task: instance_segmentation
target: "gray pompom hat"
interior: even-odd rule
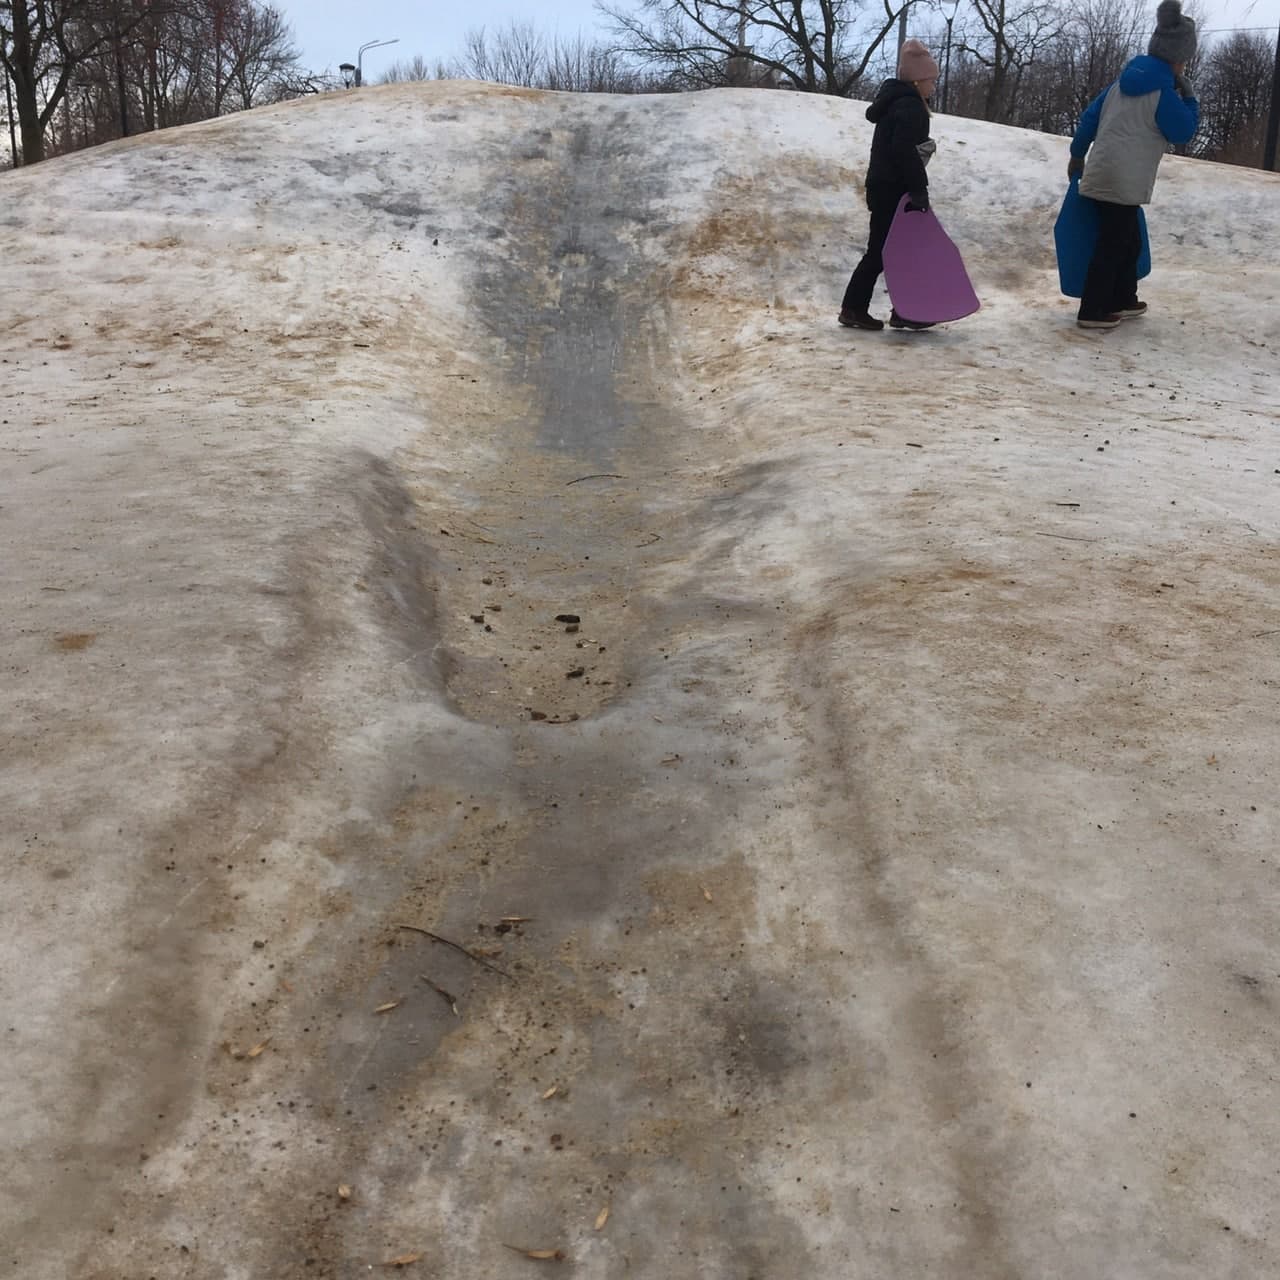
[[[1194,20],[1182,14],[1181,0],[1162,0],[1157,9],[1156,27],[1150,39],[1147,52],[1149,56],[1158,58],[1170,64],[1188,63],[1194,55],[1197,47],[1197,32]]]

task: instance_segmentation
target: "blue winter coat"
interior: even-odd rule
[[[1150,202],[1160,160],[1170,144],[1181,145],[1195,136],[1199,121],[1198,101],[1192,96],[1182,97],[1176,89],[1171,64],[1152,56],[1139,56],[1129,62],[1117,80],[1095,99],[1084,112],[1070,147],[1072,157],[1083,158],[1091,150],[1080,186],[1080,193],[1093,199],[1121,205],[1138,205]]]

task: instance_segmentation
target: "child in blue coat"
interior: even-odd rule
[[[1198,103],[1183,73],[1197,46],[1196,23],[1182,14],[1180,0],[1162,0],[1157,10],[1157,24],[1149,43],[1147,56],[1134,58],[1119,76],[1084,112],[1070,147],[1069,178],[1082,174],[1079,193],[1094,202],[1098,211],[1098,236],[1078,312],[1077,324],[1084,329],[1112,329],[1126,319],[1144,315],[1148,305],[1137,298],[1137,266],[1142,244],[1137,209],[1150,201],[1160,160],[1169,146],[1189,142],[1199,126]]]

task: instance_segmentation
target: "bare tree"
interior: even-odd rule
[[[621,51],[667,73],[678,84],[696,88],[745,79],[745,68],[754,68],[755,76],[794,89],[848,96],[856,87],[913,0],[833,0],[640,0],[639,12],[628,11],[615,2],[597,5],[612,22]]]
[[[202,86],[211,97],[206,113],[215,117],[222,114],[229,95],[235,103],[233,110],[246,109],[272,97],[267,87],[296,71],[300,56],[292,44],[292,34],[279,10],[255,0],[185,0],[194,6],[202,33],[200,53]]]
[[[66,15],[64,40],[77,55],[59,64],[56,47],[45,43],[37,100],[42,111],[41,154],[55,154],[134,133],[207,118],[231,108],[237,110],[324,88],[323,79],[304,71],[280,10],[255,0],[95,0]],[[26,0],[28,13],[53,13],[54,0]],[[0,0],[9,12],[16,6]]]
[[[469,30],[465,39],[465,51],[458,65],[463,77],[526,87],[536,87],[547,57],[545,39],[531,23],[511,21],[491,38],[484,27]]]
[[[1003,116],[1006,122],[1057,134],[1072,132],[1083,109],[1118,76],[1125,65],[1145,44],[1148,16],[1145,0],[1086,0],[1082,7],[1068,15],[1064,26],[1037,53],[1034,61],[1022,70],[1015,93],[1002,104],[1007,108]],[[981,107],[985,116],[990,98],[990,71],[988,67]]]
[[[987,118],[1060,135],[1073,133],[1084,107],[1118,78],[1128,61],[1145,50],[1151,19],[1147,0],[1085,0],[1048,40],[1040,41],[1037,27],[1023,28],[1019,12],[1005,8],[1003,44],[1018,50],[1020,33],[1029,30],[1036,39],[1009,56],[1002,89],[994,88],[998,73],[990,41],[983,45],[972,25],[952,61],[947,110],[954,114]],[[1219,41],[1203,38],[1187,75],[1197,84],[1202,128],[1192,144],[1178,149],[1184,153],[1234,163],[1260,165],[1275,59],[1269,38],[1256,33],[1237,32]],[[976,8],[993,0],[972,0]]]
[[[394,62],[380,77],[379,83],[393,83],[414,82],[448,78],[449,71],[444,63],[438,61],[433,69],[422,55],[415,55],[412,59]]]
[[[1274,52],[1269,37],[1258,33],[1235,32],[1209,50],[1201,59],[1198,88],[1201,104],[1201,129],[1196,141],[1196,151],[1206,158],[1261,167],[1263,137],[1271,103]]]
[[[13,86],[6,67],[0,66],[4,73],[5,101],[5,125],[9,140],[9,148],[7,160],[7,167],[14,167],[18,164],[17,131],[16,116],[13,104]]]
[[[1010,122],[1016,114],[1019,92],[1028,73],[1045,47],[1058,38],[1065,24],[1063,11],[1049,0],[970,0],[971,12],[963,27],[959,48],[989,70],[984,115],[986,119]]]
[[[115,39],[124,40],[145,19],[146,9],[130,0],[0,0],[0,63],[12,88],[13,106],[20,134],[22,162],[29,165],[45,158],[45,133],[80,68]]]
[[[226,31],[228,84],[237,96],[239,109],[246,109],[279,98],[279,85],[297,71],[301,56],[292,42],[292,33],[280,11],[270,5],[258,5],[250,0],[235,7]]]
[[[530,23],[512,22],[492,33],[483,27],[468,32],[464,54],[450,63],[436,65],[435,77],[467,78],[558,91],[628,93],[665,91],[671,87],[667,81],[633,65],[622,50],[578,35],[570,39],[548,38]],[[426,62],[419,57],[410,64],[399,64],[383,80],[429,78]]]
[[[203,16],[196,6],[183,5],[174,9],[162,23],[142,29],[141,65],[137,72],[142,98],[145,123],[148,129],[162,128],[189,122],[204,117],[200,104],[206,45]]]
[[[598,93],[625,93],[649,91],[661,87],[629,65],[621,53],[600,43],[586,40],[581,34],[569,40],[554,39],[549,46],[542,82],[543,87],[553,90]]]
[[[1081,111],[1120,74],[1127,62],[1145,49],[1151,16],[1147,0],[1087,0],[1072,15],[1064,32],[1070,53],[1070,67],[1074,88],[1074,105]]]

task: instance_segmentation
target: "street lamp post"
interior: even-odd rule
[[[362,60],[364,52],[374,48],[392,45],[398,42],[398,38],[384,41],[378,40],[367,42],[359,47],[355,69],[354,81],[355,87],[360,87],[362,83]]]

